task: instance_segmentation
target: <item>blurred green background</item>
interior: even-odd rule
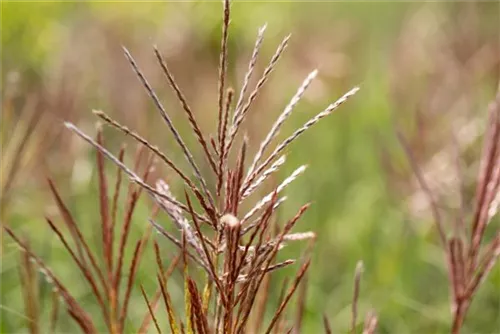
[[[355,97],[293,144],[279,178],[283,179],[301,164],[309,164],[307,172],[285,191],[289,199],[278,214],[285,219],[292,216],[301,204],[310,201],[313,205],[296,230],[317,232],[318,238],[309,275],[303,333],[316,333],[322,331],[322,313],[327,314],[336,333],[348,330],[354,271],[358,259],[365,263],[360,300],[360,315],[373,308],[379,314],[379,333],[448,333],[450,317],[447,270],[427,204],[414,178],[394,133],[397,128],[403,133],[441,203],[449,232],[459,212],[458,195],[462,187],[469,218],[473,208],[474,184],[488,104],[498,88],[500,66],[499,2],[436,2],[432,3],[362,2],[233,2],[229,39],[229,82],[238,92],[259,26],[268,25],[256,73],[261,73],[282,38],[292,32],[291,43],[244,124],[253,151],[307,74],[317,67],[320,73],[280,135],[281,139],[355,85],[362,87]],[[183,114],[163,78],[151,49],[157,43],[207,134],[216,130],[217,73],[221,28],[221,4],[217,2],[3,2],[1,23],[2,45],[2,221],[29,238],[35,248],[65,282],[69,282],[76,296],[93,309],[87,286],[44,223],[43,215],[58,217],[44,177],[53,177],[78,221],[98,241],[98,210],[94,167],[95,152],[62,128],[62,120],[69,120],[93,134],[96,121],[90,110],[100,108],[166,150],[167,154],[184,167],[181,154],[124,57],[120,46],[125,45],[138,61],[194,151],[200,155]],[[1,332],[8,333],[27,332],[17,268],[18,252],[5,235],[2,240],[1,298]],[[500,272],[497,265],[476,296],[465,324],[464,333],[500,333]],[[138,278],[150,292],[155,285],[153,254],[149,248]],[[133,221],[133,233],[143,233],[152,203],[144,197]],[[116,152],[123,140],[129,144],[129,156],[135,151],[133,144],[109,128],[105,130],[107,145]],[[146,312],[142,297],[137,293],[133,302],[132,321]],[[177,276],[178,285],[170,284],[175,303],[182,304],[182,280]],[[306,244],[289,245],[282,257],[298,257]],[[272,275],[277,288],[281,279],[296,272],[297,266]],[[50,297],[48,284],[43,283],[44,316],[49,313]],[[59,328],[63,332],[72,332],[76,328],[63,316]],[[174,177],[168,180],[181,198],[182,186]],[[500,224],[498,216],[491,223],[489,234]],[[293,318],[293,304],[288,315]],[[457,151],[461,167],[457,168]]]

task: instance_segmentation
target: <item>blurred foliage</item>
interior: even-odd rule
[[[316,231],[319,235],[312,268],[309,273],[304,333],[320,332],[323,312],[330,318],[335,332],[348,330],[353,271],[359,258],[366,263],[360,298],[361,315],[373,307],[379,316],[379,333],[447,333],[450,320],[447,273],[432,220],[394,135],[396,126],[405,133],[420,164],[446,203],[451,221],[457,210],[452,198],[457,192],[457,179],[463,180],[468,209],[473,206],[472,194],[487,103],[494,96],[500,73],[499,2],[416,3],[280,2],[264,3],[234,2],[230,34],[230,80],[238,90],[258,27],[267,22],[268,27],[258,68],[261,72],[282,36],[292,32],[292,43],[245,124],[253,144],[257,143],[310,69],[319,68],[319,77],[282,132],[286,134],[357,83],[362,89],[355,98],[309,133],[296,146],[281,174],[282,178],[303,162],[311,167],[287,192],[289,199],[280,214],[284,219],[291,216],[301,202],[313,201],[313,207],[305,216],[302,229]],[[129,47],[159,93],[184,134],[188,128],[154,61],[151,44],[159,44],[206,131],[214,129],[221,7],[219,2],[2,2],[2,161],[12,133],[21,122],[30,123],[25,108],[30,96],[35,96],[35,114],[43,114],[50,126],[41,131],[40,139],[31,150],[23,151],[23,160],[34,158],[17,169],[7,204],[2,204],[2,222],[24,232],[64,281],[71,282],[75,295],[83,300],[89,295],[75,269],[68,266],[60,245],[41,222],[45,214],[54,215],[53,202],[47,195],[46,175],[54,176],[79,222],[92,234],[98,213],[92,150],[61,130],[61,120],[69,119],[90,130],[95,122],[90,109],[102,109],[162,147],[177,161],[183,162],[143,90],[122,55],[121,44]],[[1,298],[2,333],[23,333],[25,327],[16,264],[18,254],[7,238],[2,240]],[[500,330],[500,272],[497,267],[477,295],[466,321],[464,333],[492,333]],[[447,155],[436,171],[431,159],[438,154],[450,151],[455,135],[463,157],[463,174],[446,183],[441,176],[454,174],[456,162]],[[138,277],[147,289],[154,288],[154,261],[144,261]],[[149,204],[145,199],[134,221],[134,231],[139,234],[146,225]],[[107,128],[107,142],[116,151],[123,139]],[[182,283],[178,277],[178,291],[172,293],[173,302],[182,303]],[[136,313],[140,317],[146,310],[138,293]],[[40,297],[49,305],[50,289],[46,283]],[[63,318],[59,329],[65,333],[75,329]],[[168,181],[181,195],[180,183],[173,179]],[[498,216],[491,225],[499,224]]]

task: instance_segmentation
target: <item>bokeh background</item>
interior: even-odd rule
[[[365,265],[360,298],[361,315],[373,308],[379,316],[379,333],[440,333],[449,331],[450,315],[446,266],[426,200],[420,191],[394,133],[399,129],[407,139],[416,159],[440,201],[450,230],[458,215],[469,218],[487,108],[498,88],[500,65],[500,6],[498,2],[435,2],[431,3],[363,2],[233,2],[229,42],[229,81],[238,91],[259,26],[268,25],[257,71],[261,73],[282,38],[292,32],[291,43],[244,125],[253,151],[307,74],[316,67],[320,73],[280,135],[286,135],[355,85],[360,85],[361,92],[294,144],[279,178],[285,177],[300,164],[308,163],[308,170],[285,192],[289,199],[279,215],[288,218],[304,201],[314,203],[297,229],[316,231],[318,237],[308,282],[303,333],[316,333],[322,330],[322,313],[328,316],[336,333],[348,330],[354,271],[358,259]],[[98,214],[93,149],[63,130],[62,121],[67,120],[94,134],[96,121],[90,110],[100,108],[166,150],[173,159],[183,163],[183,158],[125,58],[121,46],[128,47],[160,95],[191,147],[197,147],[184,117],[161,74],[151,49],[157,43],[206,132],[216,130],[217,70],[221,29],[221,2],[2,2],[2,105],[1,220],[29,238],[35,248],[81,300],[93,306],[87,287],[43,221],[45,215],[58,217],[45,180],[48,175],[55,180],[78,221],[88,233],[97,235]],[[27,332],[17,268],[18,250],[2,235],[1,308],[1,333]],[[500,271],[497,266],[476,296],[465,325],[464,333],[500,333]],[[152,204],[144,197],[133,221],[133,233],[142,233]],[[150,291],[155,285],[153,261],[144,261],[138,278]],[[123,141],[129,145],[132,157],[134,144],[110,129],[105,130],[107,145],[116,152]],[[176,277],[170,287],[175,303],[182,304],[182,278]],[[134,296],[132,318],[147,311],[139,294]],[[297,256],[307,245],[294,244],[286,248],[285,256]],[[41,299],[50,306],[50,286],[42,282]],[[68,319],[61,319],[60,330],[67,333],[76,330]],[[295,267],[274,275],[274,283],[296,271]],[[165,175],[178,194],[183,194],[178,181]],[[460,192],[464,199],[466,213],[460,211]],[[490,231],[500,224],[498,217],[494,219]],[[270,291],[277,298],[278,288]]]

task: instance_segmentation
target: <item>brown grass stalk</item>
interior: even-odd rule
[[[65,224],[69,231],[76,246],[77,253],[81,262],[86,265],[86,260],[85,255],[89,258],[93,269],[98,273],[100,279],[103,286],[106,286],[105,280],[102,272],[98,266],[97,263],[84,239],[73,218],[69,210],[63,201],[52,180],[47,178],[48,185],[56,204]]]
[[[325,334],[332,334],[331,326],[329,321],[325,314],[323,314],[323,325],[325,330]]]
[[[110,220],[107,179],[105,174],[104,157],[100,151],[96,151],[97,159],[97,164],[99,195],[100,211],[101,219],[102,237],[103,257],[105,261],[106,269],[108,276],[108,281],[111,281],[113,268],[111,233],[112,233]],[[99,126],[97,134],[97,142],[103,147],[103,140],[102,127]],[[109,289],[107,292],[109,297]]]
[[[196,327],[199,334],[206,334],[210,333],[208,322],[202,308],[202,300],[198,290],[195,283],[192,279],[188,278],[188,286],[190,298],[190,302],[193,309],[193,313],[195,320]]]
[[[267,305],[270,301],[271,273],[300,262],[297,274],[289,288],[285,283],[266,333],[295,333],[301,330],[306,298],[305,276],[310,264],[311,251],[316,235],[310,231],[293,233],[292,229],[308,208],[309,204],[301,206],[296,214],[283,225],[277,221],[277,211],[287,197],[278,195],[306,169],[304,165],[273,187],[273,191],[259,198],[252,204],[244,203],[285,164],[284,150],[305,131],[335,110],[358,90],[353,89],[311,119],[272,149],[271,144],[318,73],[314,70],[305,79],[265,136],[253,157],[246,156],[253,151],[246,135],[242,137],[241,146],[235,144],[244,122],[288,45],[290,35],[282,40],[253,89],[249,90],[250,80],[255,69],[266,26],[260,28],[235,106],[231,115],[234,93],[228,82],[228,41],[231,9],[229,0],[223,0],[221,48],[219,59],[217,91],[217,133],[203,134],[201,126],[160,51],[154,45],[154,53],[165,77],[188,120],[191,133],[201,146],[214,180],[207,179],[200,171],[201,162],[196,161],[155,91],[128,50],[123,48],[126,57],[157,111],[168,127],[188,164],[191,171],[185,172],[160,149],[141,135],[121,124],[102,111],[93,111],[99,119],[138,143],[139,149],[132,167],[125,164],[125,147],[116,155],[105,147],[102,126],[97,129],[97,138],[90,136],[71,123],[65,122],[66,128],[95,149],[100,223],[99,258],[94,254],[51,180],[48,184],[70,236],[65,235],[60,227],[47,218],[48,224],[89,284],[108,332],[118,334],[128,331],[126,322],[134,301],[135,289],[140,288],[146,307],[137,332],[145,334],[153,323],[159,333],[166,330],[160,327],[158,307],[163,299],[170,331],[175,334],[183,333],[194,334],[222,333],[236,334],[262,331]],[[70,286],[64,286],[26,244],[7,228],[14,241],[37,266],[54,285],[70,315],[84,333],[98,333],[93,317],[70,294]],[[137,282],[141,261],[145,256],[147,244],[153,229],[180,249],[180,254],[167,267],[160,251],[161,238],[154,242],[154,255],[157,267],[157,286],[154,294],[148,296],[143,284]],[[179,318],[168,291],[169,279],[181,258],[184,289],[184,318]],[[461,291],[465,294],[475,286],[468,285],[465,254],[470,250],[460,243],[450,244],[455,277],[460,278]],[[185,199],[178,200],[156,169],[155,180],[149,180],[157,157],[183,181]],[[133,241],[133,217],[143,191],[153,203],[152,213],[141,237]],[[280,259],[278,254],[289,242],[310,240],[306,252],[299,258]],[[34,304],[28,304],[34,295],[31,273],[22,276],[25,288],[26,312],[35,321],[40,309]],[[480,259],[475,278],[480,282],[496,255],[496,244]],[[286,309],[299,288],[296,321],[289,321]],[[353,306],[353,332],[356,321],[360,276],[356,276]],[[156,214],[161,210],[167,214],[174,228],[167,228],[156,222]],[[117,171],[114,185],[110,185],[106,159],[112,162]],[[128,191],[122,190],[125,176],[129,181]],[[127,191],[121,209],[120,196],[121,191]],[[124,260],[130,251],[133,255],[129,263]],[[204,280],[196,279],[200,268]],[[57,308],[53,313],[55,331]],[[198,203],[194,203],[190,193],[194,194]],[[39,328],[32,327],[31,332],[40,332]],[[205,229],[203,223],[211,227]]]
[[[169,295],[165,285],[166,281],[163,277],[158,277],[159,285],[160,283],[161,294],[163,297],[166,309],[167,309],[167,313],[169,324],[172,334],[176,334],[180,332],[179,331],[176,321],[176,318],[173,306]]]
[[[142,191],[142,188],[138,188],[134,189],[133,185],[130,185],[127,196],[127,203],[125,207],[125,214],[121,228],[121,233],[118,247],[117,264],[116,269],[114,273],[113,286],[116,293],[119,291],[122,274],[125,250],[127,243],[131,225],[133,213],[134,213],[137,203]],[[150,158],[142,178],[147,180],[153,160]],[[136,162],[136,170],[138,167],[139,162],[141,155],[139,152]]]
[[[420,186],[428,199],[435,223],[437,227],[439,235],[440,240],[442,245],[446,246],[446,236],[439,208],[432,192],[422,172],[419,167],[413,154],[406,140],[402,134],[397,132],[398,139],[408,158],[408,160]]]
[[[484,232],[489,221],[489,212],[491,204],[499,190],[500,178],[500,92],[495,99],[490,105],[490,114],[488,122],[489,127],[485,135],[485,141],[482,154],[476,192],[476,206],[472,226],[470,251],[469,274],[473,270],[476,262]]]
[[[486,228],[492,217],[492,208],[500,186],[500,93],[490,105],[488,126],[484,139],[482,154],[477,180],[475,198],[475,206],[470,227],[465,226],[464,217],[459,217],[454,225],[454,236],[447,238],[437,201],[433,196],[432,191],[424,178],[408,145],[402,135],[398,133],[398,136],[412,168],[421,187],[429,200],[432,214],[436,223],[440,239],[443,244],[447,263],[450,288],[452,317],[451,333],[457,334],[461,331],[470,305],[479,286],[497,261],[500,254],[500,232],[490,244],[484,245],[484,236]],[[487,248],[481,258],[480,252],[483,247]],[[468,235],[468,242],[464,242],[463,237]],[[465,215],[463,208],[461,214]]]
[[[121,124],[114,120],[102,111],[98,110],[94,110],[93,113],[100,118],[112,126],[128,135],[137,141],[142,144],[150,150],[157,156],[183,180],[185,184],[195,195],[200,204],[208,215],[212,217],[215,208],[210,206],[205,199],[201,193],[199,189],[175,164],[156,146],[147,141],[147,140],[127,127]],[[205,219],[203,220],[207,222],[207,220]]]
[[[228,139],[227,147],[226,152],[230,149],[233,143],[241,124],[245,118],[253,102],[256,98],[264,85],[267,81],[271,73],[275,67],[281,56],[283,52],[286,48],[291,35],[287,35],[283,40],[278,47],[269,64],[264,71],[255,88],[250,94],[246,103],[241,109],[235,111],[235,117],[237,111],[238,113],[237,117],[233,118],[234,121],[230,129],[230,133]]]
[[[232,120],[233,125],[239,117],[241,109],[243,105],[244,98],[246,94],[250,80],[254,71],[258,56],[262,43],[264,35],[267,25],[265,25],[258,29],[258,34],[256,40],[248,66],[239,95],[238,100],[235,107]]]
[[[136,273],[137,273],[139,262],[142,257],[144,249],[149,238],[150,232],[150,228],[138,242],[137,240],[136,244],[128,272],[128,278],[126,287],[125,291],[121,305],[121,309],[119,319],[119,331],[123,333],[126,317],[128,310],[130,298]]]
[[[353,334],[357,333],[356,332],[356,328],[358,311],[358,304],[360,288],[361,275],[363,270],[363,264],[360,260],[356,266],[354,282],[353,296],[351,312],[352,316],[351,319],[351,323],[350,332]]]
[[[187,147],[180,135],[178,131],[174,126],[170,117],[163,106],[158,97],[154,91],[145,77],[143,73],[139,68],[136,62],[127,49],[123,48],[126,56],[132,67],[138,76],[143,85],[150,96],[165,122],[172,133],[176,141],[183,152],[186,159],[191,166],[196,177],[200,183],[205,194],[207,198],[213,207],[215,207],[213,199],[211,194],[208,189],[207,185],[194,159],[192,154]]]
[[[157,223],[152,219],[149,219],[149,222],[153,227],[158,232],[165,237],[175,245],[181,249],[182,249],[182,242],[176,238],[170,233],[165,230],[162,226]],[[210,270],[203,260],[201,258],[194,255],[188,250],[186,250],[186,254],[202,268],[209,274],[210,274]],[[198,248],[192,247],[197,251],[198,255],[203,254],[201,250],[201,248]]]
[[[49,323],[49,329],[50,333],[56,333],[57,324],[59,317],[59,297],[56,291],[52,291],[52,306],[50,318]]]
[[[300,268],[299,273],[298,273],[292,286],[286,296],[284,300],[280,305],[278,309],[273,317],[269,326],[267,330],[266,329],[266,334],[269,334],[287,305],[298,286],[300,282],[304,276],[310,264],[310,260],[307,260],[305,264]]]
[[[180,89],[177,84],[164,59],[156,46],[154,46],[154,51],[158,61],[162,69],[164,74],[168,81],[170,86],[174,91],[181,105],[187,116],[192,129],[198,141],[202,147],[206,158],[214,173],[217,174],[217,169],[212,155],[209,150],[207,143],[193,113]]]
[[[278,307],[283,303],[287,290],[289,283],[289,278],[285,277],[282,284],[277,301],[278,301],[277,306],[278,304]],[[284,318],[281,314],[277,316],[276,324],[274,327],[274,333],[278,333],[283,332],[284,323],[283,318]],[[276,312],[272,315],[276,317]]]
[[[226,96],[226,100],[221,128],[220,143],[218,151],[219,157],[218,170],[217,193],[218,196],[220,196],[220,192],[224,181],[224,170],[226,161],[225,156],[226,156],[225,149],[225,144],[227,133],[228,120],[229,116],[229,111],[232,101],[234,95],[234,91],[232,88],[228,88]]]
[[[172,261],[166,270],[163,265],[159,247],[159,246],[155,239],[154,244],[155,257],[159,271],[157,276],[159,287],[155,293],[151,305],[152,309],[156,312],[160,298],[163,297],[167,309],[167,313],[169,320],[169,324],[171,328],[172,333],[177,334],[178,330],[175,320],[175,315],[173,310],[171,301],[165,286],[168,280],[177,266],[181,258],[181,254],[178,254]],[[146,334],[152,319],[149,313],[145,315],[139,330],[138,332],[142,334]]]
[[[259,290],[255,305],[252,319],[250,322],[250,326],[249,332],[254,333],[258,333],[263,325],[266,309],[269,299],[269,294],[271,286],[271,275],[266,275],[263,281],[261,289]]]
[[[246,213],[242,220],[242,224],[243,224],[262,208],[266,204],[270,201],[272,197],[274,192],[270,193],[264,197],[250,210]],[[292,182],[300,175],[306,170],[307,166],[304,165],[299,167],[276,188],[276,193],[280,193]]]
[[[206,261],[208,264],[210,272],[209,275],[216,285],[217,286],[220,297],[224,304],[226,303],[225,292],[217,274],[215,265],[204,238],[200,228],[200,226],[193,212],[191,202],[187,193],[185,193],[187,205],[191,213],[192,220],[199,237],[204,253]]]
[[[133,171],[121,162],[111,153],[93,140],[87,135],[71,123],[66,122],[65,124],[67,128],[76,134],[81,138],[93,146],[100,151],[109,159],[118,166],[125,172],[131,181],[137,184],[142,188],[146,190],[151,197],[157,196],[166,201],[172,204],[177,206],[183,210],[188,211],[187,207],[183,204],[171,197],[159,192],[148,184]],[[200,219],[205,220],[205,217],[197,217]]]
[[[111,209],[111,233],[110,242],[112,246],[111,249],[111,258],[114,258],[113,246],[115,243],[115,229],[117,217],[119,197],[120,192],[122,183],[122,172],[120,168],[117,168],[116,174],[116,178],[113,195]],[[119,161],[123,162],[124,160],[125,148],[126,147],[122,146],[119,152],[118,157]]]
[[[91,288],[93,293],[97,300],[100,306],[109,329],[112,327],[109,320],[109,313],[107,307],[106,307],[104,298],[96,283],[92,274],[79,260],[74,252],[67,242],[65,238],[61,232],[52,222],[49,218],[45,218],[48,224],[64,246],[67,251],[71,256],[74,262],[75,262],[89,284]]]
[[[248,320],[252,305],[254,304],[256,293],[261,284],[263,279],[267,272],[279,249],[279,245],[284,237],[291,229],[308,208],[310,204],[306,204],[301,207],[298,212],[293,218],[288,221],[279,236],[278,241],[269,251],[265,252],[263,257],[264,261],[255,261],[249,274],[248,273],[249,281],[254,281],[254,291],[249,296],[248,304],[250,307],[247,307],[247,311],[243,315],[243,319],[238,327],[237,332],[244,329]],[[262,240],[262,232],[259,238],[259,244]],[[261,263],[265,263],[264,269],[261,268]]]
[[[223,103],[225,87],[225,81],[227,73],[227,57],[228,49],[227,51],[229,25],[230,21],[230,4],[229,0],[224,0],[223,5],[223,22],[222,26],[221,49],[219,59],[219,64],[218,68],[219,72],[218,79],[218,129],[217,131],[219,143],[220,143],[222,147],[223,140],[223,122],[224,105]],[[219,169],[219,174],[221,171]]]
[[[97,333],[97,331],[93,321],[89,314],[81,307],[66,288],[56,277],[40,258],[31,251],[28,245],[20,240],[8,226],[2,225],[3,228],[19,248],[27,254],[31,260],[35,261],[39,269],[49,282],[53,284],[58,293],[65,302],[68,311],[70,315],[80,327],[84,333],[93,334]]]
[[[40,320],[38,296],[39,291],[38,282],[35,280],[36,276],[36,269],[31,261],[27,252],[22,252],[20,260],[21,266],[19,267],[20,281],[22,286],[25,311],[27,318],[27,326],[31,334],[36,334],[40,333]],[[25,241],[26,245],[29,241]]]

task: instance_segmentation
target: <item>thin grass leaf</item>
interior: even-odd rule
[[[159,325],[157,320],[154,314],[154,310],[152,309],[146,294],[142,285],[140,287],[143,297],[148,308],[149,313],[154,323],[158,333],[161,334],[162,332]]]

